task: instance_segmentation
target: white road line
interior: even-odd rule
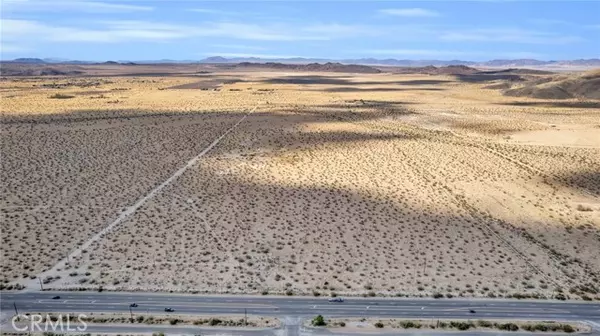
[[[180,176],[188,169],[195,165],[201,158],[213,148],[226,136],[232,131],[251,114],[257,109],[258,105],[255,106],[255,107],[245,114],[230,128],[217,138],[199,154],[190,160],[182,167],[166,180],[152,190],[147,194],[136,201],[133,205],[129,207],[123,212],[111,223],[74,250],[65,258],[61,260],[53,266],[51,270],[38,275],[39,278],[43,278],[47,274],[55,274],[58,269],[64,269],[69,260],[72,259],[81,254],[81,251],[89,248],[91,244],[101,239],[104,235],[108,233],[116,226],[124,221],[141,207],[145,203],[152,198],[163,189],[170,184]]]

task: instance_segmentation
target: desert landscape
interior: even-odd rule
[[[1,278],[3,289],[18,286],[70,289],[150,290],[183,292],[315,295],[518,297],[600,299],[600,71],[554,73],[525,69],[489,70],[463,66],[406,68],[337,65],[275,66],[247,64],[232,65],[133,65],[115,64],[48,66],[3,64],[0,91],[2,105],[1,128]]]

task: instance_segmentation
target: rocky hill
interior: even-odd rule
[[[573,98],[596,99],[600,99],[600,69],[588,72],[582,75],[560,76],[556,76],[536,79],[528,81],[517,87],[513,87],[504,91],[504,94],[508,96],[525,97],[544,99],[566,99]]]

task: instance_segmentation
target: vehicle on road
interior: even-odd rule
[[[164,311],[167,312],[174,312],[174,309],[172,308],[165,308]]]
[[[132,303],[131,302],[130,307],[138,307],[138,304],[136,303]]]
[[[330,302],[344,302],[344,299],[340,297],[334,297],[336,298],[331,298],[327,300]]]
[[[473,314],[477,312],[476,311],[472,309],[470,309],[469,312]]]
[[[55,296],[51,298],[54,299],[57,300],[55,299],[60,299],[60,296]]]

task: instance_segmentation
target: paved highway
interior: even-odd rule
[[[428,318],[515,319],[567,320],[590,321],[597,325],[600,323],[600,303],[576,302],[500,300],[445,299],[346,298],[343,303],[329,303],[326,298],[258,296],[211,296],[153,293],[95,292],[1,292],[0,297],[0,311],[4,317],[14,314],[15,304],[19,313],[32,312],[129,312],[129,305],[135,302],[139,306],[133,309],[133,314],[163,313],[166,307],[173,308],[176,314],[217,314],[222,315],[247,314],[266,316],[275,316],[288,321],[292,320],[294,325],[298,325],[300,320],[320,314],[331,317],[340,316]],[[59,299],[52,298],[60,295]]]
[[[129,312],[129,304],[135,302],[139,306],[133,310],[138,313],[153,312],[164,312],[165,307],[174,308],[176,313],[189,314],[243,314],[245,309],[248,314],[271,316],[312,316],[319,314],[330,316],[387,316],[457,318],[535,318],[589,320],[600,321],[600,304],[583,302],[534,301],[445,299],[398,299],[376,298],[346,298],[344,303],[329,303],[326,298],[251,296],[209,296],[149,293],[98,292],[30,292],[18,293],[2,292],[0,296],[0,312],[14,312],[14,304],[20,312],[34,311],[53,312]],[[60,295],[60,299],[52,298]]]

